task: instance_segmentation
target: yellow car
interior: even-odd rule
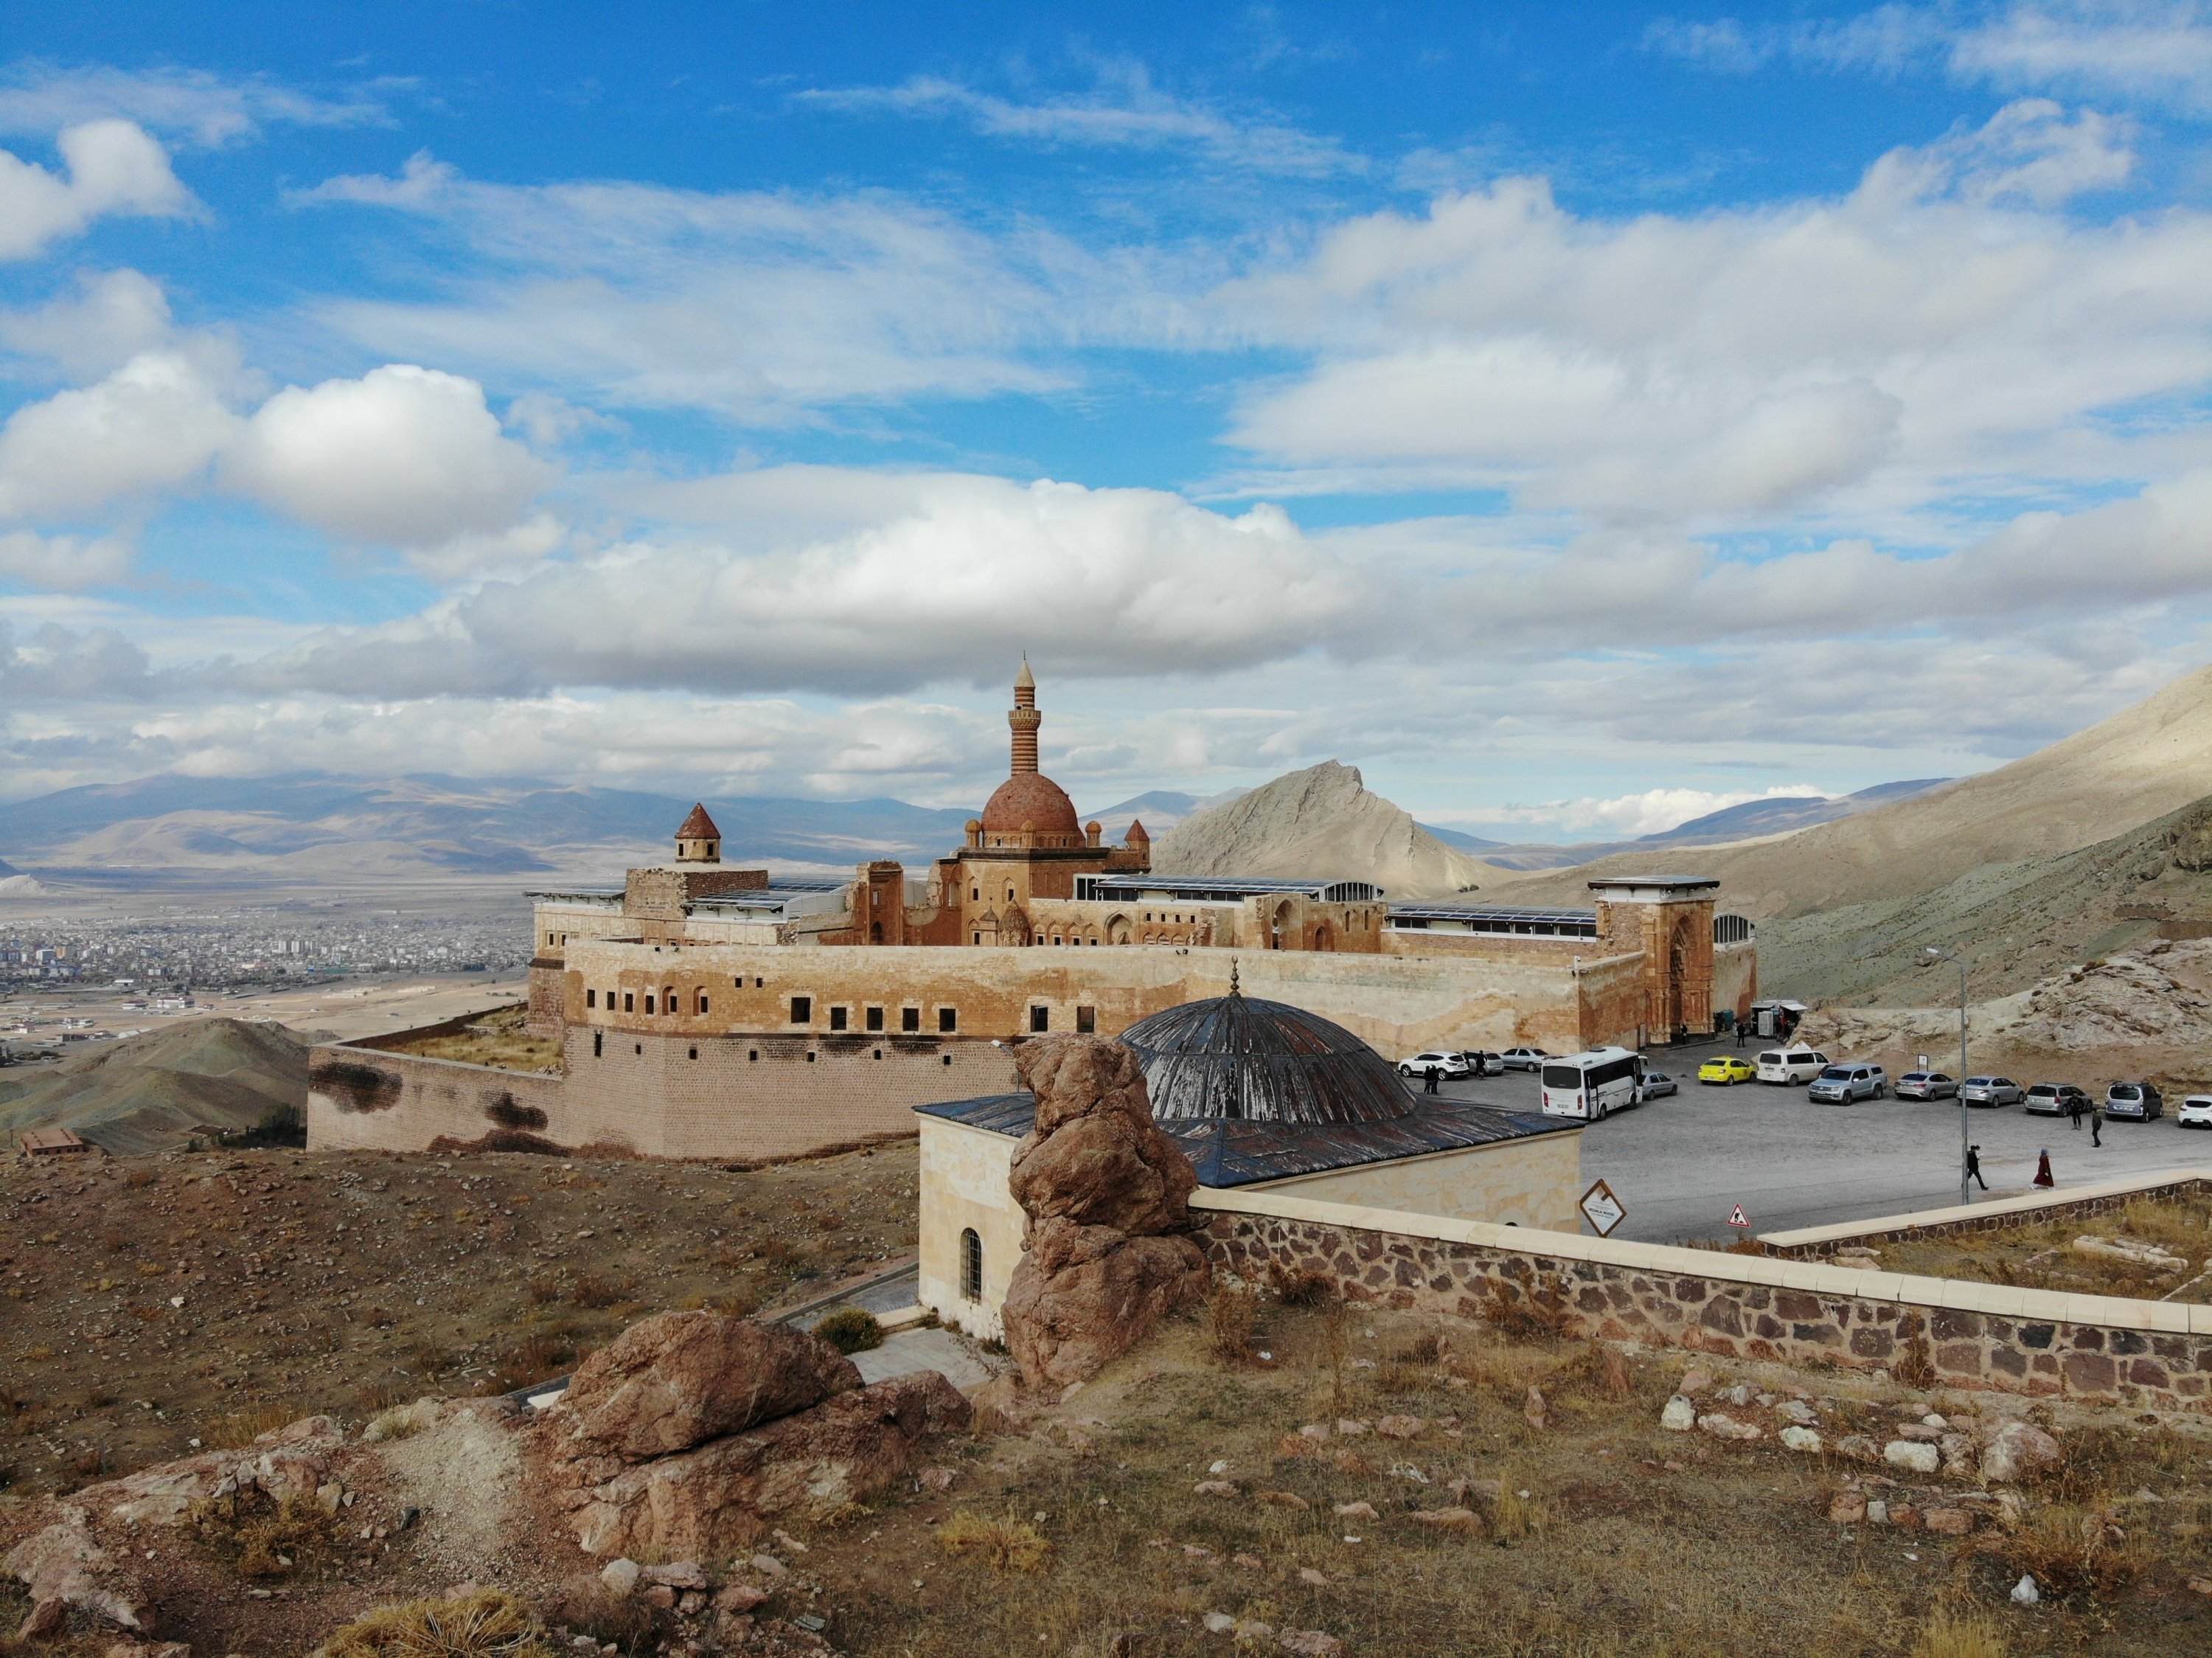
[[[1756,1075],[1754,1067],[1741,1058],[1732,1055],[1723,1055],[1706,1061],[1699,1068],[1697,1077],[1700,1083],[1728,1085],[1752,1081]]]

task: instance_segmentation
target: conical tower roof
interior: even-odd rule
[[[676,833],[676,839],[721,838],[720,830],[702,803],[695,803],[694,808]]]

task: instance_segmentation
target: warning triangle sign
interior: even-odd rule
[[[1747,1228],[1751,1224],[1741,1204],[1737,1203],[1733,1208],[1728,1223],[1733,1227]]]

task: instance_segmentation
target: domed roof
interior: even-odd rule
[[[1233,1119],[1308,1125],[1373,1123],[1404,1117],[1414,1111],[1415,1100],[1389,1063],[1349,1031],[1309,1011],[1276,1002],[1247,997],[1232,989],[1231,995],[1184,1004],[1152,1015],[1128,1027],[1119,1039],[1137,1052],[1145,1070],[1153,1115],[1156,1120]]]
[[[1069,796],[1054,781],[1038,772],[1018,772],[1000,786],[988,802],[981,823],[984,833],[1019,832],[1026,823],[1041,832],[1082,834],[1077,813]]]

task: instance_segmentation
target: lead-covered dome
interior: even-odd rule
[[[981,816],[981,827],[985,833],[1015,833],[1028,825],[1041,833],[1082,836],[1082,826],[1070,797],[1050,778],[1035,771],[1013,774],[993,793]]]
[[[1232,991],[1229,996],[1187,1003],[1150,1016],[1128,1027],[1119,1039],[1136,1051],[1144,1066],[1153,1117],[1159,1121],[1224,1119],[1309,1125],[1370,1123],[1405,1117],[1416,1108],[1413,1098],[1389,1063],[1349,1031],[1305,1009]]]

